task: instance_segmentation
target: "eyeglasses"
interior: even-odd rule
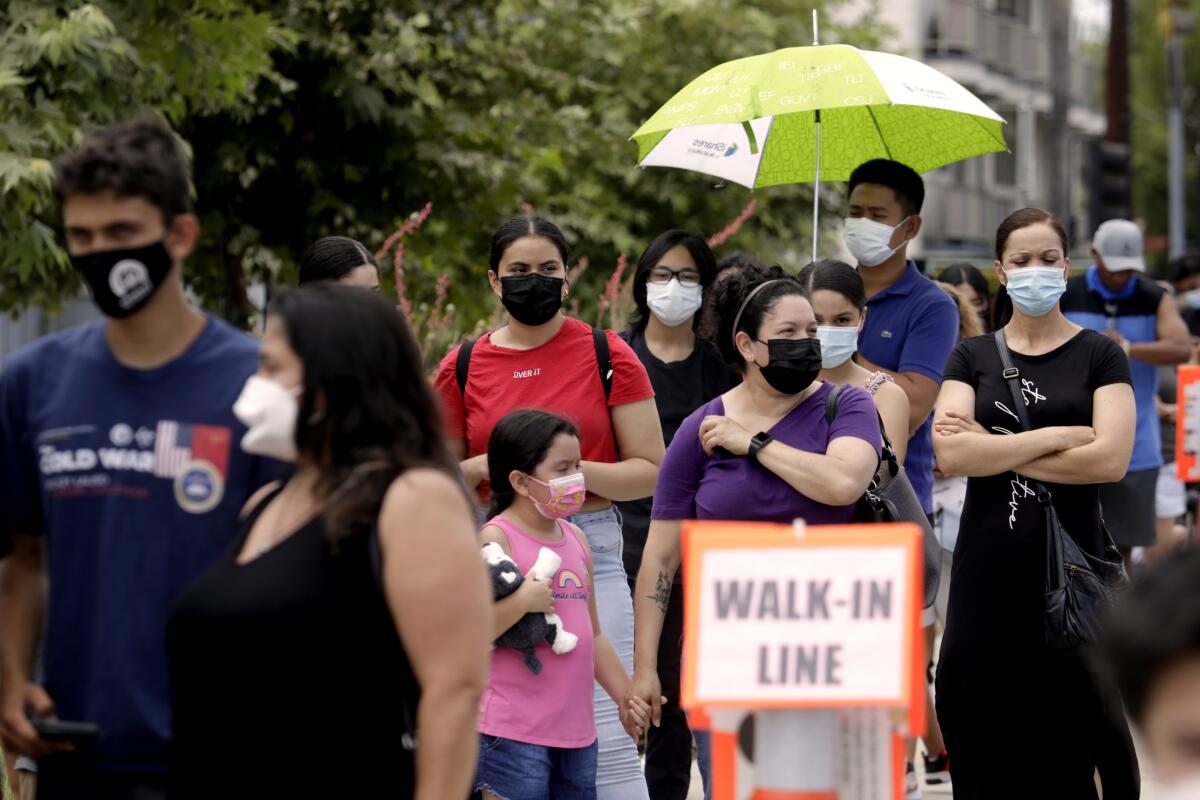
[[[648,282],[661,285],[669,283],[672,278],[676,278],[682,287],[698,287],[701,282],[701,277],[699,272],[693,269],[685,269],[676,271],[666,267],[659,266],[651,270]]]

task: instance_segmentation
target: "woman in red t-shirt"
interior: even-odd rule
[[[509,412],[521,408],[537,408],[567,416],[580,429],[585,481],[590,494],[581,512],[569,520],[583,529],[593,554],[594,581],[602,630],[614,645],[627,670],[632,670],[633,630],[632,598],[622,562],[620,517],[611,502],[651,497],[665,449],[652,389],[645,368],[626,343],[612,331],[604,332],[611,363],[611,390],[607,399],[591,325],[564,315],[561,306],[570,289],[567,279],[568,245],[559,227],[538,215],[526,215],[505,222],[492,239],[488,276],[491,287],[510,315],[508,324],[479,338],[470,352],[461,389],[459,382],[459,347],[451,351],[441,363],[435,384],[443,403],[446,428],[468,484],[486,496],[487,444],[494,425]],[[602,689],[596,688],[595,705],[599,750],[597,780],[598,800],[646,800],[648,794],[635,747],[622,728],[616,706]]]

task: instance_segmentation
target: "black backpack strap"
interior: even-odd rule
[[[455,369],[457,383],[460,390],[460,394],[465,398],[465,394],[468,377],[469,366],[471,355],[475,342],[474,340],[469,340],[462,343],[460,347],[456,358]]]
[[[842,389],[841,385],[834,386],[827,398],[825,405],[825,420],[828,425],[832,425],[836,418],[838,413],[838,404]]]
[[[610,349],[605,330],[592,327],[592,336],[597,362],[600,378],[606,401],[610,398],[612,385],[613,371]]]

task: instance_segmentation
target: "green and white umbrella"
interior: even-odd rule
[[[638,165],[680,168],[700,172],[751,188],[808,182],[819,184],[821,179],[844,181],[858,165],[873,158],[888,158],[923,172],[974,156],[1007,150],[1002,130],[1004,120],[964,87],[933,68],[909,58],[840,44],[789,48],[724,63],[696,78],[653,115],[632,137],[639,147]],[[814,260],[816,256],[817,200],[814,196]]]

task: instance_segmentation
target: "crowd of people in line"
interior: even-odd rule
[[[350,797],[684,800],[696,758],[709,785],[709,741],[679,706],[682,641],[681,525],[684,520],[850,523],[887,447],[896,453],[942,547],[941,586],[925,617],[929,653],[944,625],[924,749],[925,784],[951,783],[957,798],[1011,797],[1015,754],[1038,758],[1041,797],[1136,798],[1141,778],[1123,708],[1149,726],[1167,712],[1156,680],[1197,642],[1200,621],[1153,638],[1171,603],[1197,606],[1197,558],[1167,556],[1184,510],[1184,488],[1173,473],[1174,365],[1191,360],[1200,307],[1200,262],[1181,260],[1176,291],[1147,279],[1139,227],[1123,219],[1104,222],[1092,239],[1093,266],[1071,278],[1069,236],[1050,212],[1021,208],[998,226],[993,285],[978,268],[959,263],[931,280],[906,255],[922,224],[923,180],[896,161],[865,162],[849,179],[845,242],[854,264],[828,258],[789,270],[741,253],[719,261],[703,238],[680,228],[662,233],[644,249],[633,277],[634,318],[627,331],[598,330],[562,310],[572,289],[568,237],[549,219],[519,215],[498,227],[478,284],[507,310],[507,323],[446,353],[431,382],[405,316],[381,294],[373,254],[350,237],[324,237],[301,256],[299,286],[274,300],[260,340],[194,307],[184,293],[184,263],[199,239],[186,157],[166,127],[140,119],[99,129],[54,163],[67,250],[106,319],[42,339],[11,357],[0,373],[0,734],[27,797],[51,798]],[[1161,583],[1140,587],[1106,645],[1118,679],[1111,681],[1085,652],[1053,650],[1043,638],[1044,523],[1036,482],[1049,486],[1059,518],[1081,548],[1099,554],[1110,531],[1124,555],[1163,565]],[[557,632],[531,652],[493,644],[528,614],[548,614]],[[1031,427],[1014,410],[993,332],[1003,330]],[[523,580],[496,601],[488,568],[510,559]],[[559,565],[549,575],[536,570],[546,550]],[[1170,735],[1147,739],[1167,759]],[[910,762],[908,797],[922,790]]]

